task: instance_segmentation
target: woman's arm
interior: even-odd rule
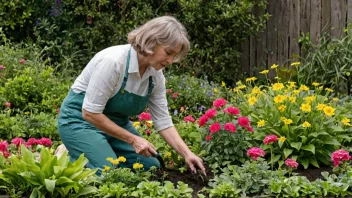
[[[166,142],[182,156],[192,171],[192,172],[196,172],[196,168],[195,165],[202,170],[203,174],[206,175],[205,169],[202,163],[202,160],[198,157],[192,152],[190,150],[178,133],[175,127],[169,127],[159,132],[160,134]]]
[[[104,114],[100,113],[91,113],[83,109],[82,110],[82,115],[84,119],[92,124],[99,129],[114,137],[119,139],[132,145],[136,153],[140,154],[147,157],[154,156],[157,154],[157,153],[152,144],[143,138],[135,135],[129,132],[123,128],[119,126],[113,122],[107,117]]]

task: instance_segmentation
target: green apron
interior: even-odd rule
[[[115,159],[121,155],[127,159],[125,163],[120,163],[118,166],[132,168],[133,164],[137,162],[143,164],[144,170],[148,170],[153,166],[160,167],[160,164],[156,158],[152,157],[145,157],[136,153],[131,145],[114,137],[113,137],[98,129],[89,122],[84,120],[82,116],[82,106],[85,95],[85,93],[75,93],[71,89],[64,100],[60,110],[58,122],[58,128],[60,136],[70,155],[71,161],[75,161],[83,153],[89,161],[87,166],[90,168],[102,168],[105,166],[112,166],[112,164],[105,159],[110,157]],[[134,135],[141,136],[135,128],[134,128],[129,120],[129,116],[137,115],[143,112],[147,104],[154,85],[151,75],[149,78],[149,86],[147,96],[140,96],[129,92],[124,89],[127,83],[130,58],[130,50],[127,59],[126,68],[123,82],[120,89],[115,96],[109,99],[103,112],[106,116],[119,126],[134,134]],[[97,174],[101,174],[99,170]]]

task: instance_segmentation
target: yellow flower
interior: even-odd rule
[[[303,85],[301,85],[299,89],[303,91],[309,91],[309,88],[307,86]]]
[[[109,162],[113,163],[111,164],[118,165],[119,163],[118,159],[115,159]]]
[[[280,120],[283,121],[287,120],[287,118],[283,117],[281,117]]]
[[[319,90],[322,90],[323,88],[323,86],[318,87]]]
[[[140,126],[140,122],[133,122],[133,126],[135,127],[139,127]]]
[[[248,100],[249,105],[252,106],[256,103],[257,99],[254,97],[250,97]]]
[[[252,82],[253,80],[253,82],[258,79],[255,77],[250,77],[252,78],[248,78],[247,77],[246,82]]]
[[[266,74],[270,71],[268,70],[264,70],[258,73],[262,74]]]
[[[309,122],[306,121],[301,125],[305,128],[311,127],[311,124]]]
[[[153,121],[146,121],[146,125],[150,128],[154,127],[153,126]]]
[[[242,85],[237,88],[241,90],[246,88],[246,86],[244,85]]]
[[[254,87],[251,92],[251,94],[260,94],[261,92],[260,88],[256,87]]]
[[[333,92],[335,92],[333,90],[329,88],[325,88],[325,90],[332,93]]]
[[[283,89],[284,87],[283,83],[275,83],[272,87],[272,88],[274,91]]]
[[[338,101],[340,99],[336,98],[331,99],[334,101]]]
[[[293,94],[298,95],[300,92],[300,90],[295,90],[294,89]]]
[[[260,127],[266,126],[265,125],[265,121],[264,120],[260,120],[257,122],[257,126]]]
[[[285,142],[286,139],[288,139],[283,136],[282,136],[278,138],[278,141],[283,142]]]
[[[235,87],[237,88],[233,88],[233,91],[236,92],[240,91],[239,88]]]
[[[218,91],[215,87],[213,90],[214,93],[218,93]]]
[[[317,110],[322,110],[327,106],[324,104],[320,104],[320,103],[316,106]]]
[[[302,104],[300,108],[302,111],[307,112],[311,112],[311,105],[307,103],[303,104]]]
[[[283,95],[278,95],[274,98],[274,102],[276,103],[280,103],[284,101],[285,101],[285,100],[287,97]]]
[[[305,99],[306,102],[309,103],[312,101],[314,101],[316,98],[316,96],[312,95],[314,96],[307,96]]]
[[[287,119],[282,121],[286,124],[284,125],[289,125],[293,123],[294,122],[290,119]]]
[[[294,62],[290,64],[292,65],[290,66],[296,66],[297,67],[302,63],[298,62]]]
[[[223,80],[221,84],[222,84],[222,87],[226,87],[226,84]]]
[[[320,85],[321,84],[317,82],[313,82],[312,85],[316,87]]]
[[[119,156],[117,160],[120,162],[126,162],[126,158],[122,156],[120,156],[120,158]]]
[[[171,157],[171,152],[166,152],[166,157]]]
[[[278,109],[280,112],[284,112],[286,110],[286,106],[284,105],[282,105],[278,107]]]
[[[112,168],[111,167],[107,166],[104,166],[104,171],[108,171]]]
[[[271,69],[274,69],[278,67],[278,65],[277,64],[273,64],[271,67]]]
[[[106,160],[112,163],[113,159],[114,158],[109,157],[107,158],[106,159]]]
[[[27,112],[24,113],[27,115],[29,115],[31,113],[27,111]]]
[[[323,110],[325,114],[325,115],[330,116],[334,115],[335,113],[334,114],[335,109],[330,106],[326,106],[326,108],[325,106]]]
[[[143,164],[138,163],[134,163],[136,164],[133,164],[133,169],[139,169],[143,168]]]
[[[289,97],[289,101],[292,103],[296,103],[296,97]]]
[[[350,119],[349,119],[345,117],[345,118],[340,121],[345,125],[350,126],[351,126],[350,121]]]

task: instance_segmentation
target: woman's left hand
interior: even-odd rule
[[[185,157],[185,161],[186,163],[190,168],[193,173],[196,173],[196,169],[197,167],[202,171],[205,176],[206,176],[205,168],[204,168],[202,159],[195,155],[196,154],[191,153],[191,154]]]

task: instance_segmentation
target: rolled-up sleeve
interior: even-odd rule
[[[153,123],[155,130],[160,131],[167,128],[174,126],[172,120],[171,116],[169,115],[166,95],[165,80],[164,76],[163,75],[158,77],[159,79],[153,91],[149,100],[149,107],[153,122]]]
[[[91,76],[88,84],[82,108],[89,112],[94,113],[102,113],[108,100],[109,100],[113,93],[116,85],[119,80],[120,74],[120,68],[118,64],[114,61],[109,59],[100,59],[102,60],[97,60],[91,72]]]

